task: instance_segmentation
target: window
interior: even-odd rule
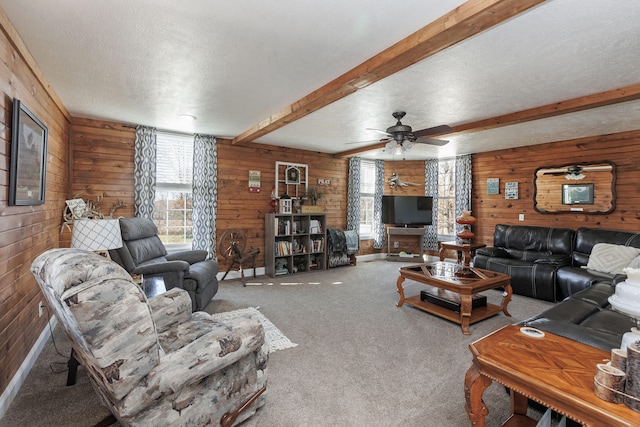
[[[365,160],[361,160],[360,173],[360,220],[359,233],[360,239],[373,239],[374,202],[376,173],[375,162],[370,160]]]
[[[440,239],[445,240],[455,239],[456,230],[455,215],[455,159],[439,160],[438,175],[438,228],[437,232]]]
[[[192,241],[192,178],[193,156],[193,137],[189,135],[182,135],[158,132],[157,137],[156,180],[156,192],[154,204],[154,222],[158,228],[158,234],[162,242],[170,248],[179,249],[181,245],[189,249]]]

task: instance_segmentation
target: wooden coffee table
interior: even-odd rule
[[[532,337],[523,333],[520,326],[512,325],[503,328],[469,345],[474,360],[465,377],[465,408],[474,427],[485,427],[485,417],[489,410],[482,398],[483,391],[494,381],[511,389],[511,416],[502,426],[535,426],[537,422],[526,416],[529,398],[584,425],[593,426],[640,426],[640,414],[623,405],[606,402],[595,395],[593,388],[597,364],[607,362],[611,353],[544,331],[544,337]]]
[[[469,325],[493,316],[501,312],[508,316],[507,306],[512,296],[512,289],[510,283],[510,276],[500,273],[447,262],[433,262],[435,263],[419,264],[399,268],[400,275],[397,280],[397,289],[400,296],[397,306],[401,307],[405,302],[409,305],[435,315],[460,324],[464,334],[469,336]],[[447,291],[459,297],[458,301],[460,305],[459,312],[420,299],[420,295],[405,298],[403,284],[406,278],[433,287]],[[497,288],[504,288],[502,303],[500,306],[489,303],[482,307],[472,308],[474,294]]]

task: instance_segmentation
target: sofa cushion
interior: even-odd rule
[[[586,267],[588,269],[610,274],[623,274],[622,270],[630,264],[634,259],[640,255],[640,249],[632,247],[606,243],[598,243],[594,245]]]
[[[495,226],[493,247],[499,247],[531,252],[538,252],[570,255],[572,250],[574,234],[574,230],[562,228],[555,228],[531,226],[519,226],[499,224]]]
[[[640,248],[640,233],[636,233],[621,231],[581,227],[576,230],[575,245],[572,255],[572,260],[573,266],[580,266],[587,265],[593,246],[598,243],[607,243]]]

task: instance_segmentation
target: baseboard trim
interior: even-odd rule
[[[51,331],[57,325],[57,321],[55,317],[51,317],[47,325],[43,330],[34,345],[16,373],[7,387],[0,397],[0,419],[2,419],[8,410],[13,400],[18,393],[26,378],[39,356],[51,335]]]

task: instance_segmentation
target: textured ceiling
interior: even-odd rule
[[[121,0],[81,2],[66,0],[0,0],[0,4],[66,108],[74,116],[148,125],[172,131],[205,133],[232,139],[462,4],[451,0],[404,0],[393,2],[378,0],[265,2],[260,0],[228,2],[204,0]],[[361,146],[350,142],[375,140],[381,136],[366,128],[385,129],[395,123],[391,113],[400,109],[408,112],[402,122],[417,130],[441,124],[459,125],[640,83],[640,1],[552,0],[539,5],[257,139],[256,142],[335,153]],[[640,129],[640,101],[632,101],[489,130],[441,136],[451,142],[442,148],[418,144],[404,155],[408,160],[477,152],[615,132]],[[364,157],[394,159],[393,154],[379,149],[361,153]],[[179,117],[185,113],[198,117],[190,123]]]

